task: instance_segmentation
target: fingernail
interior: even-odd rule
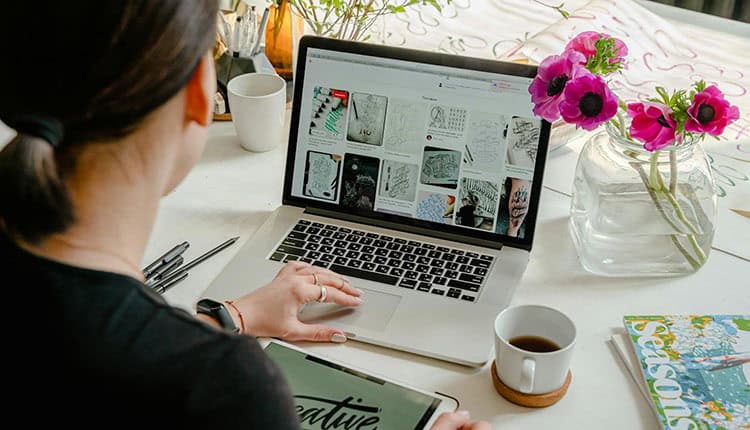
[[[331,338],[331,341],[335,343],[341,343],[346,342],[347,338],[343,334],[339,333],[334,333]]]
[[[456,411],[456,413],[468,418],[470,415],[469,411],[465,410],[458,410],[460,411]]]
[[[356,290],[361,294],[363,294],[363,291],[362,290],[357,288]]]
[[[358,304],[360,304],[364,301],[362,299],[358,297],[354,297],[354,301]]]

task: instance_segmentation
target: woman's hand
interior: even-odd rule
[[[298,317],[299,312],[304,304],[320,300],[322,293],[322,287],[326,289],[325,303],[333,302],[345,306],[357,306],[361,304],[361,291],[352,287],[346,278],[329,270],[301,262],[294,261],[284,265],[272,282],[234,301],[233,304],[243,313],[244,327],[242,332],[260,337],[275,337],[290,341],[298,341],[302,340],[344,342],[347,338],[342,330],[322,325],[303,324]],[[228,308],[239,325],[240,318],[230,305]]]
[[[441,414],[431,428],[431,430],[491,430],[490,424],[484,421],[471,421],[469,411],[458,411],[453,413],[445,412]]]

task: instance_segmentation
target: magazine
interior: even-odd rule
[[[624,338],[613,335],[613,343],[638,382],[642,392],[647,396],[663,428],[672,430],[725,429],[750,429],[750,335],[750,315],[653,315],[649,316],[624,316],[623,321],[628,335]]]

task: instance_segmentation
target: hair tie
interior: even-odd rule
[[[35,114],[36,115],[19,115],[12,118],[8,123],[10,127],[15,129],[17,132],[31,135],[42,139],[49,143],[54,148],[58,148],[64,137],[64,126],[60,121],[51,116]]]

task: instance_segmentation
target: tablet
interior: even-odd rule
[[[269,357],[281,370],[291,388],[302,429],[309,430],[349,429],[366,430],[382,429],[397,430],[416,430],[429,429],[437,417],[443,412],[456,410],[459,404],[456,400],[445,395],[423,390],[347,365],[329,360],[282,341],[270,340],[264,348]]]

